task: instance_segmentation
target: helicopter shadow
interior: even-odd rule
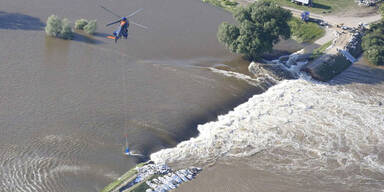
[[[73,38],[71,40],[84,43],[91,44],[104,44],[104,42],[93,38],[87,35],[76,32],[73,33]]]
[[[44,24],[39,18],[30,16],[28,15],[17,13],[10,13],[2,11],[0,11],[0,29],[22,30],[43,30]]]
[[[105,38],[108,36],[112,35],[113,34],[98,32],[97,32],[93,34],[93,36]]]

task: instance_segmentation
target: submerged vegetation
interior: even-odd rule
[[[87,33],[90,34],[94,34],[97,28],[97,21],[95,20],[91,20],[89,21],[85,19],[80,19],[75,22],[75,29],[79,30],[83,30]]]
[[[377,65],[384,65],[384,20],[381,20],[379,23],[371,25],[371,27],[363,38],[362,46],[368,59],[372,64]]]
[[[76,20],[75,25],[75,29],[78,30],[83,30],[84,29],[84,25],[85,27],[88,23],[89,22],[85,19],[78,19],[80,20]]]
[[[70,28],[70,23],[68,19],[61,19],[55,15],[50,15],[52,16],[48,17],[47,22],[45,29],[46,34],[53,37],[56,37],[64,39],[71,39],[73,36],[73,32],[71,26]]]
[[[240,8],[235,12],[234,17],[238,24],[239,25],[232,25],[224,22],[219,27],[217,34],[218,40],[233,52],[242,54],[251,60],[259,59],[263,53],[271,51],[273,47],[280,39],[280,37],[286,39],[291,36],[291,31],[288,22],[292,16],[291,12],[282,8],[273,2],[267,1],[258,1],[260,2],[253,3],[244,8]]]
[[[61,19],[57,16],[56,15],[52,15],[48,17],[45,29],[46,34],[50,36],[65,39],[72,39],[73,37],[73,30],[70,22],[67,18]],[[93,34],[94,34],[97,28],[97,24],[96,20],[92,20],[88,21],[85,19],[80,19],[75,22],[75,24],[74,28],[78,30],[83,30],[87,33],[92,35]]]
[[[96,20],[90,20],[87,25],[84,26],[84,31],[87,33],[92,35],[93,34],[94,34],[97,28],[97,24]]]

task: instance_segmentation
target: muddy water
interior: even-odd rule
[[[215,119],[219,113],[223,113],[244,101],[253,94],[263,91],[259,87],[255,87],[240,78],[231,78],[210,70],[211,66],[222,66],[240,71],[246,70],[237,63],[243,62],[223,49],[216,39],[217,25],[224,20],[231,20],[231,15],[221,10],[195,0],[140,0],[128,1],[118,0],[110,1],[10,0],[0,1],[0,178],[0,191],[97,191],[142,159],[128,158],[122,155],[124,135],[128,135],[129,146],[138,153],[147,155],[162,148],[169,147],[196,134],[196,124]],[[92,38],[78,33],[73,41],[65,41],[46,37],[43,31],[43,23],[51,13],[67,17],[73,21],[79,18],[97,19],[99,25],[98,34]],[[102,26],[116,18],[99,8],[96,4],[101,4],[124,16],[140,7],[145,10],[134,17],[134,21],[149,26],[148,31],[131,26],[128,40],[122,40],[115,44],[104,37],[115,29]]]
[[[177,147],[168,149],[152,154],[151,158],[155,161],[173,163],[177,165],[194,164],[201,164],[205,165],[216,163],[213,167],[207,167],[203,173],[194,181],[181,187],[179,191],[359,191],[381,192],[384,187],[384,137],[383,133],[384,125],[384,69],[367,67],[363,60],[352,66],[328,83],[316,82],[305,76],[296,80],[285,80],[272,87],[262,94],[256,95],[227,114],[219,116],[217,120],[198,126],[199,136],[181,143]]]

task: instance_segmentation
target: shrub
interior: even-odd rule
[[[377,65],[384,65],[384,21],[379,22],[381,23],[373,24],[370,29],[367,33],[363,38],[362,45],[363,49],[365,52],[368,59],[372,64]]]
[[[73,36],[73,32],[68,19],[61,19],[59,18],[55,15],[50,15],[52,16],[48,17],[47,22],[45,29],[46,34],[50,36],[55,37],[66,39],[71,39]]]
[[[62,26],[61,19],[59,19],[56,15],[52,15],[48,17],[47,22],[45,29],[47,35],[55,37],[59,36],[61,32]]]
[[[62,23],[62,27],[59,38],[60,37],[64,39],[72,39],[73,35],[73,33],[72,29],[70,25],[70,21],[69,20],[65,18],[66,19],[63,19],[61,23]]]
[[[97,21],[95,20],[90,20],[87,25],[84,26],[84,31],[89,34],[94,34],[97,28]]]
[[[79,30],[83,30],[84,29],[84,25],[85,27],[88,23],[89,22],[85,19],[78,19],[80,20],[76,20],[75,25],[75,29]]]
[[[379,8],[379,12],[381,13],[382,17],[384,17],[384,3],[382,3]]]
[[[373,64],[376,65],[384,65],[384,47],[382,46],[374,46],[369,49],[368,49],[366,53],[367,55],[368,60]]]

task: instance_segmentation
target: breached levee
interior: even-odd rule
[[[289,171],[302,174],[306,173],[328,175],[325,179],[329,179],[333,182],[351,183],[368,182],[377,182],[379,178],[384,177],[384,151],[379,148],[384,145],[384,108],[380,105],[384,100],[380,95],[367,95],[363,92],[358,94],[342,86],[331,86],[302,79],[295,80],[285,80],[261,94],[253,96],[249,101],[237,107],[226,115],[219,116],[217,121],[211,122],[197,126],[200,135],[187,141],[182,142],[173,148],[162,150],[151,155],[151,159],[157,163],[173,163],[185,165],[206,165],[214,162],[219,159],[241,159],[245,157],[254,159],[252,165],[263,169],[279,171]],[[379,183],[372,186],[384,187],[384,182]]]
[[[101,192],[163,192],[172,190],[177,188],[181,184],[189,181],[193,179],[201,170],[201,168],[195,167],[191,167],[186,169],[182,169],[175,171],[173,170],[165,164],[155,164],[151,161],[147,162],[141,163],[127,172],[122,176],[110,184],[105,187]]]
[[[336,53],[327,54],[323,55],[319,58],[311,62],[301,70],[310,74],[314,79],[322,81],[328,81],[345,70],[355,62],[357,57],[358,59],[363,52],[361,44],[362,39],[365,30],[363,26],[364,25],[360,25],[353,34],[351,38],[344,47],[340,48],[334,48],[337,50]]]

